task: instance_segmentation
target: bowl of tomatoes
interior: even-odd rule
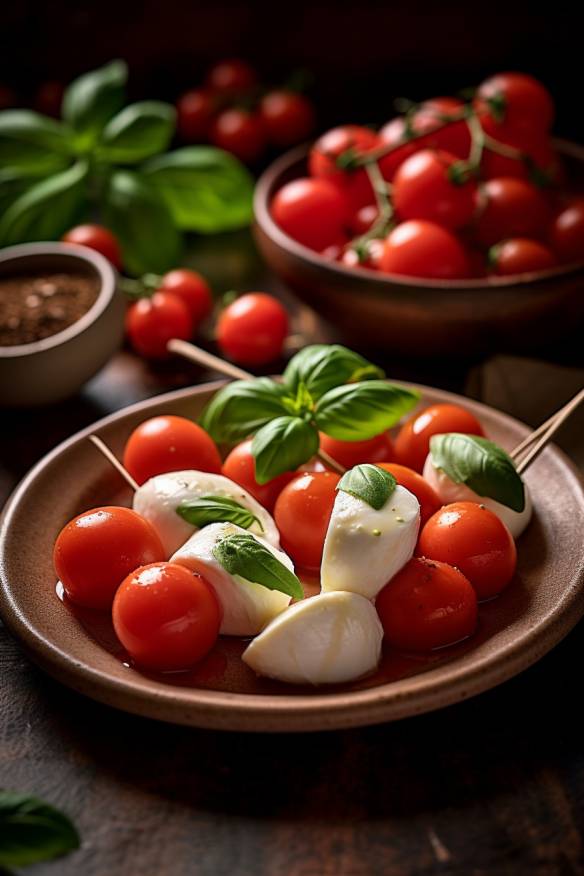
[[[484,353],[495,349],[530,349],[563,335],[584,315],[584,149],[573,143],[552,138],[553,100],[543,85],[524,73],[496,74],[481,84],[469,101],[444,96],[412,105],[377,131],[356,125],[343,125],[322,135],[310,148],[299,148],[281,157],[260,177],[255,194],[256,240],[269,265],[306,301],[355,342],[387,347],[401,354],[423,355]]]

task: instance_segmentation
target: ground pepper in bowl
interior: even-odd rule
[[[79,273],[48,273],[24,274],[0,278],[0,346],[13,346],[29,344],[57,334],[80,319],[94,305],[99,293],[99,282],[97,278]]]

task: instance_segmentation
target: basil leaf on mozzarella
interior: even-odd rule
[[[263,532],[263,527],[260,520],[250,510],[233,499],[223,496],[206,495],[195,499],[182,501],[176,509],[176,513],[191,525],[201,528],[216,522],[229,522],[234,523],[245,529],[249,529],[255,521]]]
[[[395,477],[389,472],[373,464],[360,464],[347,471],[340,480],[336,488],[364,501],[374,509],[380,511],[394,491],[397,484]]]
[[[303,599],[304,595],[301,583],[295,574],[283,565],[274,555],[252,535],[229,535],[217,543],[212,552],[214,557],[229,574],[239,576],[250,582],[257,583],[271,590],[276,590],[298,599]]]

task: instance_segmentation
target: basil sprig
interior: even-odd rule
[[[255,522],[263,532],[263,527],[258,517],[249,509],[230,497],[210,495],[206,495],[198,498],[181,502],[176,509],[176,513],[187,522],[196,527],[202,528],[213,523],[222,522],[230,522],[238,525],[244,529],[249,529]]]
[[[251,380],[239,380],[228,384],[217,393],[205,409],[200,420],[202,426],[218,443],[233,443],[251,436],[272,419],[290,413],[284,400],[288,398],[286,387],[268,378],[258,378]]]
[[[362,500],[376,510],[383,508],[397,486],[397,481],[391,473],[373,464],[362,464],[355,466],[344,474],[338,484],[336,489],[347,493]]]
[[[9,791],[0,791],[0,868],[24,867],[45,860],[49,860],[62,856],[79,847],[80,839],[76,828],[67,816],[42,800],[28,794]]]
[[[0,246],[32,240],[58,238],[74,224],[97,213],[121,240],[125,264],[130,273],[163,272],[177,264],[182,246],[182,231],[218,232],[245,226],[252,220],[253,179],[237,158],[211,146],[193,146],[166,153],[175,131],[176,113],[172,105],[157,101],[142,101],[125,106],[127,67],[123,61],[113,61],[74,80],[64,94],[61,122],[28,110],[7,110],[0,113],[0,203],[2,211]]]
[[[454,483],[463,483],[480,496],[493,499],[517,512],[522,512],[525,507],[525,491],[523,482],[516,470],[513,461],[503,449],[485,438],[461,433],[449,433],[432,436],[430,443],[430,451],[432,462],[436,468],[441,469]]]
[[[271,590],[279,591],[297,599],[303,599],[304,595],[302,586],[297,576],[279,561],[272,552],[251,535],[236,534],[228,536],[218,542],[213,549],[213,556],[229,574],[237,575],[251,582],[259,584]]]

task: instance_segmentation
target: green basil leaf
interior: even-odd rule
[[[216,394],[201,415],[200,424],[217,443],[234,443],[255,434],[260,428],[273,419],[288,413],[284,403],[287,396],[285,387],[266,377],[249,380],[239,380],[228,384]]]
[[[209,495],[192,500],[184,500],[176,509],[176,513],[186,521],[192,525],[202,528],[210,524],[218,522],[230,522],[236,524],[245,529],[249,529],[255,522],[263,532],[263,527],[260,520],[246,507],[230,497]]]
[[[448,433],[434,436],[430,439],[430,454],[435,467],[442,470],[454,483],[463,483],[480,496],[493,499],[517,512],[522,512],[525,507],[525,491],[523,482],[508,454],[501,448],[492,442],[482,437],[460,433]]]
[[[314,400],[317,400],[332,388],[346,383],[374,379],[380,379],[385,376],[382,370],[351,350],[341,345],[309,345],[296,354],[289,362],[283,375],[284,381],[294,393],[302,382]]]
[[[216,544],[213,550],[213,554],[215,558],[229,574],[239,576],[250,582],[257,583],[271,590],[279,591],[298,599],[303,599],[304,595],[301,583],[295,574],[280,562],[272,552],[251,535],[236,534],[227,536]]]
[[[208,233],[213,233],[240,228],[248,225],[252,218],[253,179],[247,170],[233,155],[213,147],[195,146],[179,149],[153,159],[143,166],[142,171],[146,179],[156,188],[171,212],[177,226],[182,229]]]
[[[403,415],[412,409],[419,399],[419,394],[415,391],[380,380],[369,381],[339,386],[327,392],[319,401],[315,413],[315,421],[318,428],[331,437],[345,441],[367,440],[385,431],[395,425]]]
[[[343,475],[336,488],[362,500],[376,510],[381,510],[396,488],[397,482],[394,476],[389,472],[373,464],[360,464],[352,468]]]
[[[175,124],[176,111],[170,104],[154,101],[142,101],[128,106],[123,109],[108,122],[103,131],[97,150],[98,156],[112,163],[136,163],[165,150],[173,136]]]
[[[34,185],[38,183],[45,175],[44,171],[39,172],[34,168],[21,169],[14,167],[5,167],[0,169],[0,214],[4,212],[10,205],[14,201]],[[64,169],[68,163],[63,159],[62,167],[56,170]]]
[[[27,794],[0,790],[0,867],[16,867],[27,866],[40,861],[57,858],[79,847],[80,839],[76,829],[68,817],[42,800]]]
[[[79,219],[85,207],[85,185],[87,173],[87,166],[85,162],[78,163],[64,171],[34,184],[16,199],[5,212],[0,220],[0,245],[7,245],[31,241],[57,239]]]
[[[43,173],[50,173],[62,169],[72,152],[72,133],[66,125],[29,110],[7,110],[0,113],[0,166],[5,169],[10,167],[21,170]]]
[[[130,171],[115,171],[111,176],[104,193],[103,212],[106,225],[111,228],[121,241],[125,264],[130,273],[137,274],[150,273],[163,273],[178,264],[182,246],[181,237],[175,226],[166,206],[155,191],[137,173]]]
[[[257,432],[252,442],[251,451],[255,461],[255,476],[258,484],[264,484],[283,473],[293,471],[316,454],[319,447],[319,438],[317,430],[309,423],[299,417],[289,416],[280,416],[270,421]]]
[[[123,106],[125,94],[125,86],[127,79],[127,66],[122,60],[116,60],[100,68],[87,73],[74,80],[65,91],[62,107],[63,119],[70,124],[77,134],[76,143],[77,148],[83,150],[89,148],[94,144],[105,125]]]

